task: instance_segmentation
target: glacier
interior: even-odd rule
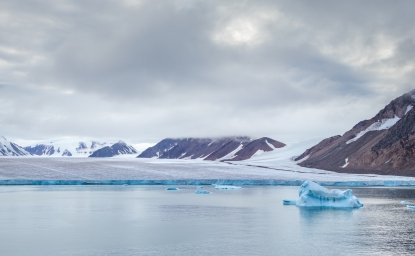
[[[285,205],[292,205],[294,204],[299,207],[312,207],[335,208],[360,208],[364,205],[355,197],[350,189],[345,190],[333,189],[328,189],[314,182],[310,181],[306,181],[300,186],[299,193],[299,198],[297,201],[289,200],[284,200],[283,203]]]
[[[305,146],[300,144],[299,147],[295,145],[258,155],[249,160],[227,162],[195,160],[150,159],[130,158],[88,158],[74,157],[70,158],[62,157],[1,157],[0,166],[0,185],[153,185],[176,186],[189,185],[196,186],[200,185],[241,186],[275,186],[280,185],[299,186],[306,180],[313,180],[324,186],[345,186],[349,187],[382,186],[392,187],[401,186],[415,186],[415,177],[404,177],[369,174],[352,174],[340,173],[298,166],[291,156],[300,154]]]

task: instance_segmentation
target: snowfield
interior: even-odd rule
[[[415,178],[364,174],[345,174],[315,169],[300,167],[291,159],[302,152],[307,145],[312,145],[316,141],[311,141],[307,144],[296,144],[255,156],[251,160],[228,162],[193,160],[177,160],[155,159],[125,158],[70,158],[64,157],[58,158],[36,157],[0,157],[0,184],[89,184],[89,182],[93,184],[212,184],[235,185],[300,185],[305,180],[312,180],[324,185],[367,186],[386,186],[415,185]]]

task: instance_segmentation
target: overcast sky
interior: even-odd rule
[[[133,142],[155,142],[165,137],[242,135],[269,136],[282,141],[302,140],[317,137],[324,137],[343,133],[360,120],[370,118],[392,99],[414,88],[415,74],[415,1],[331,1],[260,1],[136,0],[84,0],[80,1],[34,0],[1,0],[0,5],[0,135],[18,139],[45,139],[66,136],[83,136],[99,138],[118,138]]]

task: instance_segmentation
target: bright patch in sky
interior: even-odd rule
[[[230,22],[221,30],[215,35],[214,40],[220,43],[231,45],[237,45],[246,44],[248,45],[257,43],[260,41],[259,34],[259,30],[257,26],[252,22],[246,19],[238,19]]]

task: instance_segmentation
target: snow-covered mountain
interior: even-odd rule
[[[63,139],[59,139],[37,143],[37,144],[25,147],[24,149],[29,152],[33,155],[42,156],[54,156],[58,157],[63,156],[87,157],[97,150],[110,144],[106,142],[99,142],[95,140],[90,140],[86,139],[81,141],[70,138],[65,138]]]
[[[136,154],[135,149],[121,141],[115,143],[110,141],[105,142],[92,139],[81,138],[62,138],[48,141],[44,141],[25,147],[24,149],[33,155],[37,156],[60,157],[64,156],[69,157],[88,157],[94,154],[95,152],[104,148],[111,148],[111,147],[115,150],[111,156],[122,154]],[[127,149],[122,149],[124,144]]]
[[[262,152],[275,150],[273,149],[284,147],[285,144],[269,138],[252,139],[245,136],[243,137],[204,138],[196,138],[164,139],[154,146],[147,149],[137,157],[142,158],[179,159],[225,160],[234,161],[249,159],[254,155]]]
[[[28,152],[20,146],[12,142],[11,142],[4,137],[2,136],[0,136],[0,156],[27,156],[31,154]]]
[[[119,141],[111,146],[106,146],[97,150],[88,157],[111,157],[119,155],[128,155],[137,154],[137,153],[136,149],[132,146],[128,145],[124,142],[123,141]]]
[[[415,176],[415,90],[414,90],[394,100],[383,109],[374,118],[360,122],[349,131],[342,136],[338,135],[326,139],[306,151],[297,158],[301,166],[310,167],[341,172],[366,173],[373,173],[393,175]]]

